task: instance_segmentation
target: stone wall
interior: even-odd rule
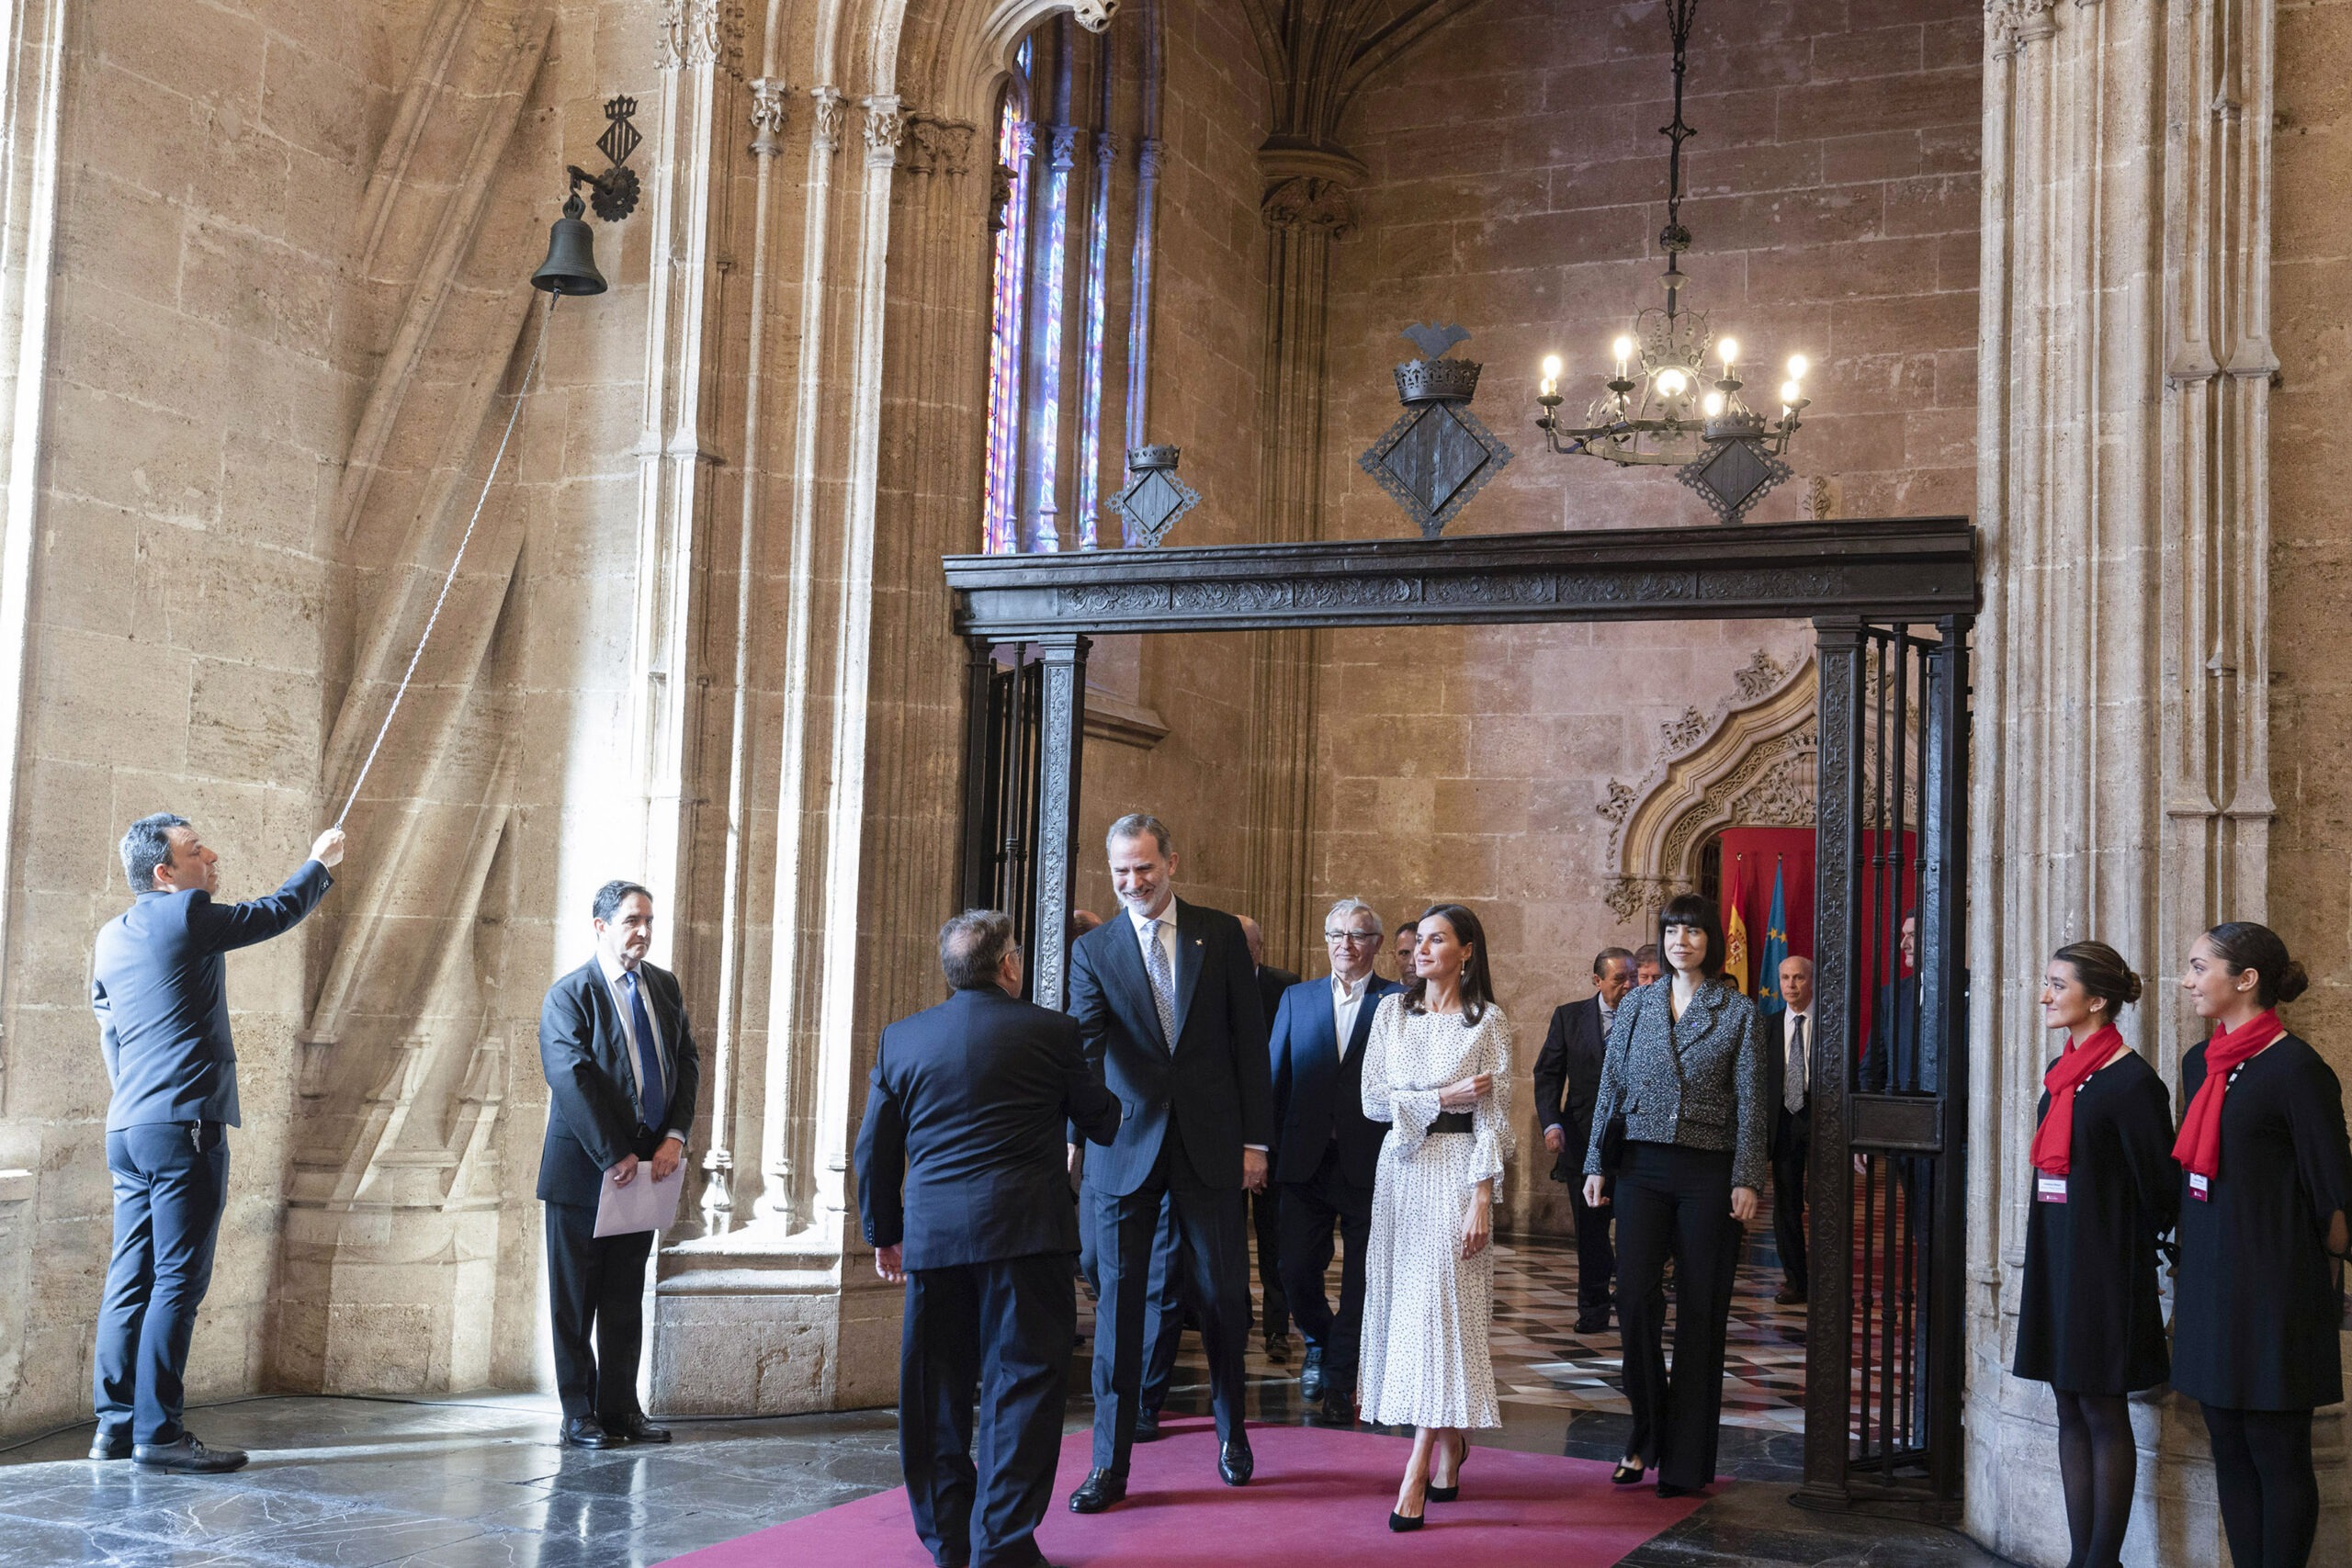
[[[1412,525],[1353,462],[1398,412],[1389,367],[1414,352],[1396,333],[1409,321],[1458,321],[1474,334],[1460,353],[1486,363],[1476,409],[1518,458],[1457,520],[1453,532],[1708,524],[1702,503],[1669,473],[1549,456],[1532,423],[1536,362],[1549,351],[1567,357],[1572,414],[1599,389],[1608,341],[1658,298],[1668,77],[1664,22],[1654,7],[1608,8],[1572,27],[1539,0],[1499,0],[1368,87],[1348,123],[1348,145],[1368,164],[1359,235],[1335,248],[1327,462],[1330,537],[1393,537]],[[1973,505],[1981,16],[1973,4],[1741,6],[1703,10],[1690,50],[1684,220],[1694,232],[1689,300],[1747,348],[1751,391],[1769,399],[1789,353],[1808,355],[1813,406],[1791,455],[1799,477],[1757,507],[1758,521],[1797,517],[1817,479],[1837,515],[1968,514]],[[1732,695],[1734,674],[1761,648],[1793,666],[1810,647],[1809,628],[1783,624],[1665,625],[1326,634],[1320,677],[1315,881],[1324,898],[1366,888],[1387,915],[1442,896],[1464,899],[1487,921],[1498,981],[1531,1064],[1551,1007],[1588,993],[1589,958],[1601,944],[1645,941],[1646,922],[1623,922],[1600,900],[1615,875],[1599,808],[1611,779],[1635,781],[1657,758],[1662,727]],[[1566,1195],[1548,1180],[1527,1113],[1512,1221],[1565,1228]]]

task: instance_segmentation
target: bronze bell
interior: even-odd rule
[[[584,220],[582,198],[574,192],[564,205],[561,217],[551,226],[549,249],[545,262],[531,278],[533,288],[559,295],[593,295],[604,293],[608,286],[594,263],[592,227]]]

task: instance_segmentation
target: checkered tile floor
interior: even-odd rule
[[[1546,1237],[1497,1244],[1497,1304],[1490,1343],[1502,1404],[1533,1411],[1630,1413],[1623,1389],[1622,1344],[1615,1330],[1586,1337],[1574,1334],[1578,1265],[1572,1243]],[[1781,1281],[1768,1209],[1750,1224],[1728,1326],[1723,1423],[1768,1434],[1803,1434],[1805,1308],[1775,1306],[1772,1298]],[[1253,1334],[1248,1364],[1254,1406],[1295,1377],[1302,1347],[1294,1327],[1286,1362],[1271,1361]],[[1186,1334],[1175,1379],[1181,1393],[1170,1408],[1189,1408],[1192,1393],[1205,1394],[1205,1363],[1197,1335]],[[1082,1337],[1074,1363],[1074,1390],[1086,1389],[1089,1338]],[[1081,1334],[1091,1336],[1091,1309],[1081,1295]],[[1329,1289],[1335,1299],[1340,1286],[1335,1262]],[[1253,1312],[1261,1306],[1253,1277]]]

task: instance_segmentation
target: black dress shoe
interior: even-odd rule
[[[241,1469],[249,1461],[244,1450],[209,1448],[185,1431],[179,1440],[166,1445],[134,1444],[130,1457],[141,1467],[177,1473],[198,1474],[222,1473]]]
[[[1106,1469],[1098,1469],[1090,1472],[1085,1482],[1070,1495],[1069,1501],[1069,1511],[1080,1514],[1099,1514],[1125,1499],[1126,1479]]]
[[[1302,1399],[1310,1404],[1323,1399],[1325,1387],[1324,1352],[1321,1347],[1310,1344],[1306,1348],[1300,1382]]]
[[[1320,1417],[1323,1424],[1335,1427],[1353,1427],[1355,1420],[1353,1391],[1334,1383],[1327,1382],[1320,1406]]]
[[[1218,1472],[1221,1478],[1227,1485],[1239,1486],[1246,1484],[1254,1473],[1254,1455],[1246,1437],[1237,1437],[1221,1447]]]
[[[1622,1486],[1639,1484],[1646,1475],[1646,1466],[1637,1461],[1630,1461],[1618,1463],[1612,1472],[1611,1483]]]
[[[109,1435],[100,1430],[94,1438],[88,1456],[93,1461],[116,1461],[131,1459],[133,1452],[133,1441],[128,1434]]]
[[[1807,1304],[1807,1293],[1785,1284],[1776,1292],[1773,1300],[1778,1306],[1800,1306]]]
[[[628,1415],[601,1418],[599,1423],[608,1435],[634,1443],[667,1444],[673,1441],[673,1434],[669,1428],[651,1422],[639,1412]]]
[[[566,1420],[561,1427],[560,1439],[563,1446],[594,1450],[614,1449],[624,1445],[626,1438],[607,1432],[594,1418],[579,1417]]]
[[[1610,1317],[1606,1310],[1579,1315],[1575,1323],[1574,1331],[1577,1336],[1594,1336],[1608,1333]]]
[[[1268,1359],[1279,1364],[1287,1362],[1289,1354],[1287,1335],[1268,1334],[1263,1340],[1263,1349]]]
[[[1137,1413],[1132,1440],[1136,1442],[1148,1442],[1156,1440],[1162,1436],[1159,1422],[1159,1412],[1152,1410],[1144,1410]]]

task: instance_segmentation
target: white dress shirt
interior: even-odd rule
[[[1345,1061],[1355,1023],[1372,978],[1370,973],[1350,986],[1335,971],[1330,979],[1338,1055],[1340,1061]]]
[[[1803,1030],[1804,1045],[1808,1058],[1814,1047],[1814,1033],[1810,1022],[1809,1010],[1790,1010],[1786,1012],[1783,1030],[1784,1076],[1781,1108],[1786,1109],[1788,1088],[1792,1083],[1797,1086],[1800,1101],[1809,1100],[1809,1071],[1802,1071],[1794,1055],[1800,1025]]]
[[[1177,973],[1178,937],[1177,929],[1177,900],[1171,897],[1157,919],[1159,923],[1157,938],[1172,980]],[[1142,914],[1130,906],[1126,911],[1138,942],[1139,956],[1145,944],[1153,940],[1152,922],[1155,918]],[[1148,958],[1146,954],[1147,976],[1149,972]]]
[[[625,1054],[640,1104],[643,1091],[641,1060],[637,1048],[633,1012],[628,993],[620,981],[626,971],[598,949],[598,961],[618,1013],[627,1048]],[[662,1076],[665,1106],[668,1100],[668,1070],[666,1054],[655,1010],[640,969],[635,979],[639,996],[644,999],[647,1019],[654,1033],[653,1046],[657,1070]]]

